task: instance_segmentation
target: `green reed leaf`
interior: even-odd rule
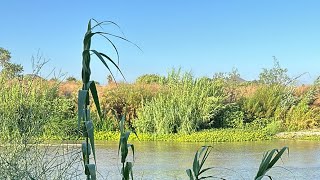
[[[132,162],[126,162],[125,168],[123,174],[123,179],[125,180],[129,180],[131,174],[131,179],[133,180],[133,175],[132,168],[133,166]]]
[[[125,79],[125,78],[122,72],[118,66],[110,57],[103,53],[100,53],[100,55],[104,57],[110,61],[117,69],[121,74],[124,79]]]
[[[88,135],[89,140],[90,140],[91,147],[95,162],[96,160],[95,148],[94,137],[94,128],[93,123],[90,119],[90,121],[86,121],[85,123]]]
[[[96,165],[94,164],[88,164],[85,166],[86,170],[87,172],[88,170],[90,177],[91,175],[91,180],[96,180]]]
[[[86,101],[86,100],[88,97],[88,91],[86,90],[79,90],[78,93],[78,130],[80,130],[80,124],[82,119],[84,119],[85,110],[84,109]]]
[[[286,150],[288,150],[289,153],[288,147],[284,147],[279,151],[278,149],[274,149],[270,151],[267,152],[263,157],[256,176],[255,175],[255,180],[259,180],[263,178],[266,174],[274,165],[281,157]],[[276,152],[277,154],[274,157],[274,155]],[[270,176],[267,177],[271,178]]]
[[[130,148],[131,148],[133,155],[133,162],[135,158],[134,145],[133,144],[129,144],[127,145],[129,149]]]
[[[86,165],[87,159],[88,159],[90,154],[91,154],[91,150],[90,143],[88,144],[85,142],[83,142],[81,146],[83,160],[83,164]]]
[[[91,88],[90,89],[91,94],[98,112],[99,117],[102,122],[102,115],[100,106],[99,99],[97,91],[96,85],[94,81],[89,81],[87,87]]]
[[[193,173],[192,175],[192,170],[191,169],[187,169],[186,172],[190,180],[194,180]]]

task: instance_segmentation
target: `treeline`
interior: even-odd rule
[[[128,126],[139,132],[163,134],[197,132],[203,130],[224,128],[245,129],[264,129],[272,134],[282,131],[300,130],[304,129],[317,128],[320,120],[319,93],[319,78],[313,84],[306,86],[296,86],[295,78],[290,78],[287,74],[287,70],[280,67],[276,60],[272,69],[263,69],[257,81],[247,82],[241,78],[235,69],[230,73],[217,73],[211,78],[206,77],[196,78],[189,72],[184,72],[179,69],[174,69],[165,76],[149,74],[138,77],[134,83],[115,83],[110,78],[108,86],[98,86],[103,118],[94,117],[96,131],[117,131],[119,122],[115,116],[126,116]],[[0,78],[0,94],[0,114],[1,118],[0,125],[0,133],[2,138],[10,137],[28,132],[35,132],[39,135],[48,136],[73,137],[77,136],[77,91],[81,88],[81,84],[74,79],[66,82],[61,82],[54,80],[47,80],[33,76],[23,76],[18,73],[13,73],[7,69],[2,71]],[[91,106],[93,113],[95,106]]]

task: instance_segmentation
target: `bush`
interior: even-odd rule
[[[270,123],[269,119],[275,117],[275,112],[280,110],[282,106],[281,105],[283,102],[285,95],[285,87],[284,87],[280,85],[273,85],[269,86],[265,85],[262,85],[250,96],[243,99],[242,102],[242,107],[245,113],[245,122],[248,123],[252,122],[257,119],[264,120],[266,121],[262,124],[265,124]]]
[[[165,77],[155,74],[147,74],[140,76],[136,79],[136,83],[148,84],[152,84],[156,83],[154,84],[164,83],[165,79]]]
[[[51,120],[56,119],[62,120],[63,119],[70,118],[75,115],[73,104],[70,100],[58,96],[58,91],[57,84],[52,84],[45,80],[35,78],[31,79],[7,79],[1,76],[0,80],[2,85],[0,88],[1,97],[0,95],[0,113],[1,119],[0,123],[1,129],[0,131],[1,139],[24,138],[32,138],[40,136],[44,133],[44,128]]]
[[[216,81],[214,82],[207,78],[203,78],[195,79],[190,72],[182,74],[180,70],[173,70],[166,78],[166,83],[165,88],[169,90],[161,93],[160,93],[154,98],[150,102],[146,102],[142,108],[138,109],[137,118],[134,122],[134,124],[139,131],[144,132],[153,132],[162,134],[182,132],[183,133],[188,133],[197,131],[201,129],[213,127],[214,119],[220,110],[226,97],[224,93],[221,81]]]
[[[118,84],[118,86],[110,86],[104,89],[104,92],[101,98],[101,108],[103,112],[104,118],[104,122],[97,122],[98,124],[97,128],[100,129],[100,128],[110,130],[114,130],[118,129],[118,124],[117,120],[114,116],[114,111],[120,118],[122,114],[126,114],[126,118],[131,124],[133,119],[137,118],[137,110],[142,107],[145,102],[149,102],[154,97],[155,97],[158,92],[162,91],[161,86],[154,84],[147,85],[149,84]]]
[[[306,101],[304,100],[303,100],[296,105],[291,107],[288,111],[285,120],[285,125],[288,129],[289,130],[298,130],[314,128],[318,126],[320,119],[320,108],[318,107],[310,107]]]

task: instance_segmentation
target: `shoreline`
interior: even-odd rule
[[[237,129],[216,129],[212,130],[206,130],[198,132],[187,134],[161,134],[141,133],[137,133],[138,137],[133,133],[130,134],[129,141],[142,141],[175,142],[233,142],[256,141],[260,141],[276,139],[306,140],[320,140],[320,129],[305,130],[299,131],[285,132],[281,132],[273,134],[265,130],[259,130]],[[118,141],[119,139],[120,133],[115,131],[96,131],[95,134],[95,140],[112,141]],[[51,135],[42,137],[43,141],[67,140],[65,141],[81,140],[76,137],[72,137],[50,136]]]
[[[280,139],[291,139],[296,140],[294,139],[301,140],[320,140],[320,129],[311,129],[309,130],[294,131],[290,132],[281,132],[274,135],[275,138]]]

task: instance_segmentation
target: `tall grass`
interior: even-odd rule
[[[197,131],[200,129],[209,128],[213,126],[215,116],[221,107],[226,96],[223,91],[222,83],[218,82],[213,82],[206,78],[202,78],[198,79],[194,78],[192,74],[187,72],[182,74],[180,70],[172,70],[168,75],[164,87],[168,90],[160,94],[154,98],[149,102],[146,102],[142,108],[137,111],[138,118],[134,122],[134,124],[140,132],[154,132],[162,134],[179,132],[184,133],[188,133]]]
[[[117,116],[121,116],[126,113],[126,119],[129,124],[133,124],[133,119],[137,118],[137,110],[142,107],[144,102],[148,102],[158,94],[162,89],[161,85],[151,84],[131,84],[119,83],[118,85],[112,84],[103,89],[101,100],[101,108],[103,116],[104,121],[98,121],[97,124],[99,130],[108,131],[115,131],[119,129],[118,125],[119,125],[118,121],[113,115],[114,112],[116,112]]]
[[[74,165],[78,163],[75,157],[78,158],[79,152],[72,150],[68,151],[64,151],[64,147],[58,148],[51,148],[45,145],[39,145],[44,142],[40,137],[45,133],[47,126],[55,119],[67,118],[69,106],[67,99],[58,96],[58,84],[49,82],[35,75],[28,77],[24,76],[8,79],[7,76],[0,76],[0,82],[2,85],[0,88],[0,107],[1,105],[0,114],[1,118],[0,125],[0,151],[0,179],[62,179],[60,178],[68,179],[79,175],[78,169]],[[35,73],[39,72],[43,64],[39,64],[34,71]]]
[[[0,134],[2,140],[8,140],[14,138],[21,138],[27,134],[29,138],[33,137],[40,136],[44,133],[47,125],[55,119],[70,119],[69,115],[72,114],[70,110],[72,105],[73,104],[66,99],[58,96],[58,84],[52,84],[45,80],[37,78],[25,78],[7,79],[0,76],[1,85],[0,90],[1,94],[0,99],[0,105],[1,107],[0,112],[1,120],[0,124],[1,129]]]
[[[301,96],[299,101],[295,104],[288,108],[286,116],[284,122],[285,126],[290,130],[297,130],[308,129],[318,127],[320,120],[320,110],[319,106],[314,106],[313,104],[319,94],[319,87],[320,79],[318,78],[310,88]]]

